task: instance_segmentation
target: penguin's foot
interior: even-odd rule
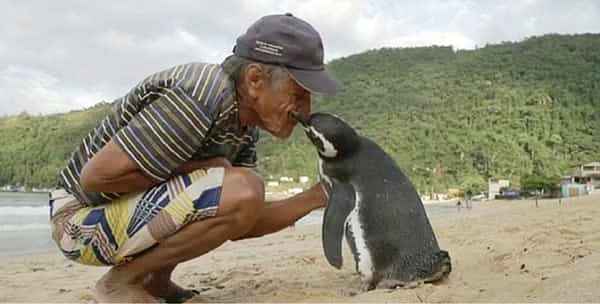
[[[441,250],[436,254],[437,260],[436,267],[434,267],[438,270],[433,273],[427,278],[423,279],[425,283],[431,283],[445,278],[448,276],[452,269],[450,257],[447,251]]]
[[[408,282],[403,281],[399,280],[387,279],[389,280],[384,280],[380,282],[377,286],[378,289],[412,289],[417,287],[425,283],[421,280],[419,280]]]
[[[361,293],[362,292],[367,292],[375,289],[376,288],[376,284],[373,283],[375,282],[362,282],[360,286]]]

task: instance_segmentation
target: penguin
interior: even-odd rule
[[[440,249],[422,202],[412,183],[390,156],[372,140],[360,135],[347,123],[335,115],[326,113],[314,113],[307,118],[296,111],[289,114],[301,124],[308,138],[317,149],[319,160],[319,175],[328,197],[328,203],[324,213],[322,232],[322,242],[326,260],[334,267],[340,269],[342,265],[342,239],[345,237],[354,258],[356,270],[361,277],[362,289],[366,291],[378,288],[412,287],[416,284],[438,281],[448,276],[452,269],[450,257],[447,251]]]

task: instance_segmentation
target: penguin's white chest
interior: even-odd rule
[[[359,192],[355,192],[356,200],[354,208],[346,219],[346,229],[349,229],[354,238],[354,247],[356,248],[355,257],[357,264],[357,269],[361,276],[363,281],[371,281],[373,277],[373,273],[374,269],[373,265],[372,256],[366,242],[366,235],[360,217],[360,209],[362,201],[362,198]],[[352,241],[351,239],[346,241]]]

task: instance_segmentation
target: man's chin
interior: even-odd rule
[[[271,135],[279,139],[283,140],[287,139],[291,136],[293,129],[289,129],[291,130],[281,130],[275,131],[267,130]]]
[[[282,134],[281,133],[277,134],[271,133],[271,135],[272,135],[278,139],[282,140],[286,140],[287,139],[291,136],[291,131],[290,133]]]

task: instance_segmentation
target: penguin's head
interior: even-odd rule
[[[316,147],[321,158],[331,159],[346,156],[350,154],[357,148],[359,141],[358,135],[353,128],[340,118],[334,115],[326,113],[313,113],[307,118],[297,112],[290,113],[302,126],[306,134]]]

